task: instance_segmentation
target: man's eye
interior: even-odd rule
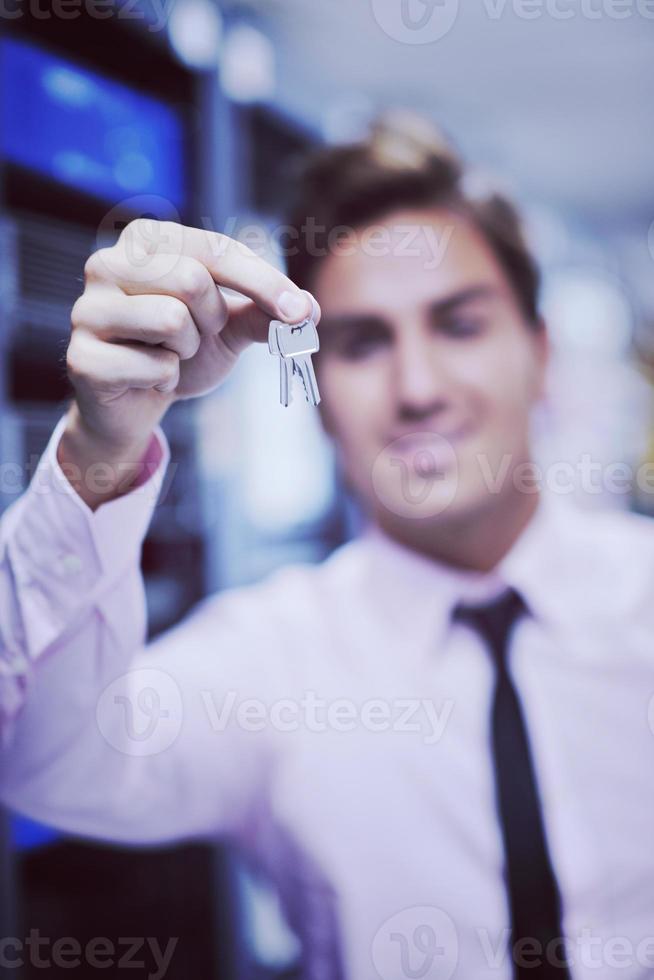
[[[389,342],[387,337],[380,335],[364,335],[357,337],[352,337],[343,343],[341,350],[342,357],[352,360],[360,360],[370,356],[382,349]]]
[[[479,318],[466,317],[458,316],[437,321],[437,330],[449,336],[458,337],[467,337],[479,334],[483,328],[483,321]]]

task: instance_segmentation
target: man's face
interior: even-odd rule
[[[319,370],[323,422],[336,441],[346,478],[369,511],[382,525],[468,519],[515,491],[516,466],[529,462],[529,413],[534,401],[541,397],[546,356],[546,334],[527,322],[504,272],[481,233],[467,219],[443,210],[396,211],[370,228],[358,230],[343,252],[334,251],[319,265],[313,290],[321,306]]]

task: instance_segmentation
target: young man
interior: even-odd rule
[[[529,415],[542,394],[547,357],[546,329],[537,312],[537,274],[509,202],[470,197],[459,163],[425,133],[379,126],[364,144],[324,152],[309,171],[300,191],[287,277],[232,241],[189,228],[137,222],[87,263],[85,292],[74,308],[68,363],[77,398],[53,435],[32,486],[3,520],[2,578],[5,738],[2,796],[8,805],[60,828],[116,841],[153,842],[221,834],[242,847],[276,882],[291,924],[303,942],[303,976],[315,978],[495,977],[645,977],[654,970],[654,745],[653,720],[654,532],[645,518],[584,514],[541,492],[530,460]],[[173,630],[146,647],[139,552],[168,456],[158,422],[174,399],[198,396],[220,383],[250,341],[265,341],[271,317],[297,322],[313,310],[309,289],[321,308],[318,368],[324,424],[335,440],[344,474],[370,518],[367,532],[318,567],[289,567],[262,584],[210,598]]]

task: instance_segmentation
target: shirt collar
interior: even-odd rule
[[[570,625],[589,615],[609,611],[616,602],[614,575],[610,574],[611,563],[600,561],[591,544],[595,531],[587,524],[592,517],[565,498],[544,491],[529,522],[509,551],[492,571],[485,573],[460,570],[416,552],[390,538],[379,527],[371,527],[364,534],[369,557],[368,576],[376,606],[386,620],[391,619],[412,642],[423,637],[432,649],[435,640],[443,637],[450,624],[453,608],[458,601],[484,603],[511,585],[520,592],[532,616],[544,623]]]
[[[647,587],[642,559],[634,548],[634,533],[626,514],[612,510],[594,511],[582,507],[568,497],[550,491],[542,494],[537,510],[520,537],[498,566],[503,577],[521,592],[533,616],[544,622],[584,631],[591,627],[601,630],[610,624],[624,621],[633,611]]]
[[[371,527],[364,534],[367,561],[366,574],[371,603],[391,635],[400,635],[406,640],[405,657],[413,649],[417,655],[422,651],[431,651],[443,640],[450,625],[452,611],[457,601],[482,602],[503,590],[505,583],[496,570],[486,573],[460,570],[414,551],[389,537],[379,527]]]

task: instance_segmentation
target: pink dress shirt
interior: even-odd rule
[[[545,496],[521,538],[492,574],[459,573],[400,547],[375,530],[340,549],[321,565],[286,567],[261,584],[208,597],[177,627],[145,646],[145,603],[138,556],[169,455],[162,432],[151,442],[150,475],[139,488],[91,513],[67,482],[55,461],[60,422],[27,493],[3,516],[0,563],[3,741],[0,795],[7,806],[66,831],[119,842],[148,843],[226,836],[274,880],[288,919],[303,944],[306,977],[317,980],[423,977],[509,980],[508,919],[500,830],[496,818],[488,727],[493,675],[490,659],[477,635],[449,618],[457,600],[489,597],[508,584],[520,589],[533,614],[516,627],[510,662],[528,722],[552,858],[564,902],[564,925],[574,980],[654,977],[654,522],[631,515],[581,512],[563,497]]]

